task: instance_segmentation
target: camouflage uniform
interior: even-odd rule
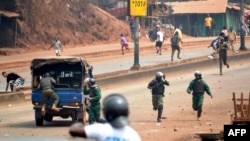
[[[161,75],[163,76],[158,77],[157,75],[156,78],[150,81],[147,87],[150,89],[151,89],[152,95],[152,100],[153,110],[158,110],[157,121],[160,122],[161,122],[162,115],[163,109],[163,99],[165,90],[165,86],[164,85],[170,86],[169,85],[169,83],[166,79],[165,81],[165,76]]]

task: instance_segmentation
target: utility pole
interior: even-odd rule
[[[133,33],[134,35],[133,34],[134,40],[134,63],[132,67],[131,66],[131,70],[139,70],[140,66],[139,61],[139,17],[137,16],[134,17],[135,23],[135,32]]]
[[[245,41],[245,32],[244,28],[245,30],[244,25],[245,27],[244,18],[244,0],[239,1],[242,2],[240,4],[240,8],[241,20],[240,35],[240,46],[239,50],[246,50]]]
[[[139,16],[147,16],[147,0],[139,0],[141,1],[135,0],[128,0],[129,14],[130,16],[134,16],[135,28],[135,32],[133,33],[134,41],[134,63],[132,67],[131,66],[131,70],[138,70],[140,69],[139,58]]]

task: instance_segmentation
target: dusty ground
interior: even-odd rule
[[[121,87],[112,89],[112,90],[103,88],[104,95],[112,91],[116,91],[123,92],[126,96],[131,104],[131,126],[137,130],[144,141],[196,141],[200,139],[194,134],[199,132],[214,133],[219,133],[223,128],[223,124],[230,123],[230,114],[233,111],[231,97],[232,92],[243,92],[248,93],[249,89],[247,85],[249,73],[246,73],[244,68],[249,67],[249,62],[241,62],[241,64],[237,64],[237,69],[229,71],[228,75],[221,77],[216,74],[217,70],[208,69],[204,71],[204,77],[209,82],[214,94],[214,99],[210,99],[206,95],[204,105],[204,112],[201,121],[196,121],[196,114],[191,107],[191,96],[185,93],[186,86],[193,76],[189,74],[177,74],[169,77],[171,87],[167,88],[167,94],[164,100],[164,116],[168,117],[160,124],[156,122],[156,113],[152,110],[150,93],[146,88],[148,78],[135,84],[128,84]],[[71,48],[77,45],[83,45],[100,44],[96,37],[102,41],[102,43],[119,42],[119,33],[123,32],[129,37],[130,35],[127,23],[118,20],[95,7],[91,7],[88,11],[83,11],[91,14],[84,14],[79,18],[80,11],[78,5],[70,3],[73,9],[69,9],[69,11],[60,13],[56,23],[51,23],[56,16],[51,16],[48,13],[39,13],[38,9],[32,14],[30,19],[23,20],[18,22],[20,27],[23,27],[19,34],[26,40],[19,40],[18,48],[1,48],[0,54],[4,55],[8,55],[26,52],[30,52],[43,50],[49,46],[52,39],[57,36],[61,39],[65,48]],[[71,123],[62,126],[61,123],[51,124],[47,125],[51,128],[38,128],[34,126],[33,111],[30,101],[25,103],[12,103],[13,107],[6,103],[1,103],[0,110],[0,136],[11,135],[22,135],[39,136],[43,135],[54,136],[68,136],[68,127]],[[42,1],[36,1],[42,7],[53,13],[57,10],[61,11],[69,1],[55,1],[48,0],[47,4]],[[26,23],[33,19],[38,23],[31,26]],[[22,13],[26,16],[31,12],[24,8]],[[54,10],[52,4],[59,5]],[[68,24],[60,24],[61,19]],[[234,81],[239,79],[241,83]],[[40,14],[43,16],[40,21]],[[21,46],[25,46],[25,48],[19,48]],[[86,24],[94,26],[85,26]],[[109,32],[109,36],[105,35]],[[100,33],[97,37],[97,32]],[[46,23],[42,21],[48,21]],[[113,24],[110,24],[111,20]],[[77,24],[78,26],[73,26]]]
[[[233,107],[232,94],[234,91],[239,99],[241,93],[243,93],[245,98],[249,95],[249,87],[243,83],[247,83],[249,78],[243,78],[247,75],[249,75],[248,69],[250,64],[247,62],[230,63],[231,67],[229,70],[225,70],[225,74],[222,76],[218,75],[218,69],[209,67],[202,69],[204,79],[209,85],[212,91],[214,98],[212,99],[207,95],[205,95],[203,107],[203,112],[201,121],[196,121],[196,112],[192,110],[191,95],[188,95],[185,91],[190,81],[194,77],[192,72],[189,74],[179,73],[168,75],[167,77],[170,82],[170,86],[166,88],[166,96],[164,99],[164,111],[163,115],[168,119],[163,119],[161,123],[157,123],[156,120],[157,113],[152,110],[150,91],[146,90],[147,83],[149,80],[147,76],[144,81],[136,82],[138,81],[133,82],[133,85],[125,86],[120,88],[109,90],[107,91],[122,91],[129,100],[131,108],[131,116],[132,125],[139,133],[144,141],[198,141],[201,139],[194,134],[201,133],[219,134],[222,131],[225,124],[231,124],[231,114],[234,110]],[[237,82],[233,80],[240,80]]]
[[[189,74],[183,73],[179,73],[168,75],[167,78],[170,82],[170,87],[167,87],[166,92],[166,96],[164,99],[164,111],[163,116],[168,117],[160,123],[156,123],[156,115],[157,113],[152,110],[151,101],[151,96],[149,90],[146,89],[147,82],[153,77],[145,76],[144,79],[120,86],[114,86],[113,89],[102,87],[103,97],[112,92],[121,92],[128,98],[130,105],[131,112],[130,117],[131,121],[131,125],[140,135],[143,141],[196,141],[201,140],[194,134],[199,133],[219,133],[223,128],[223,124],[230,124],[230,115],[233,111],[232,96],[232,92],[248,94],[249,90],[248,83],[248,79],[249,73],[248,68],[250,67],[249,61],[235,63],[230,64],[231,68],[226,70],[223,76],[218,75],[218,68],[206,68],[202,70],[204,79],[209,83],[215,98],[211,99],[206,94],[203,108],[204,110],[201,121],[196,121],[196,114],[191,107],[191,95],[186,94],[185,90],[190,80],[193,79],[193,71]],[[10,135],[12,136],[16,135],[29,136],[61,136],[68,137],[68,128],[71,124],[71,122],[61,122],[62,119],[57,117],[54,119],[58,122],[52,123],[46,123],[45,127],[36,127],[34,123],[34,117],[31,103],[28,101],[24,103],[11,103],[9,102],[0,104],[0,136]]]

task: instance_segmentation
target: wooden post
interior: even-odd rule
[[[236,119],[237,119],[237,109],[236,105],[237,107],[236,103],[235,92],[233,92],[233,96],[234,110],[234,114],[235,116],[233,120]]]
[[[250,91],[249,93],[248,106],[248,120],[250,120]]]
[[[243,98],[243,93],[241,93],[241,102],[240,106],[241,110],[241,120],[244,116],[244,109],[243,105],[244,107]]]
[[[15,18],[15,36],[14,45],[15,43],[14,47],[16,48],[17,40],[17,18]]]

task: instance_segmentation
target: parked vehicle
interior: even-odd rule
[[[31,99],[35,115],[35,121],[37,126],[42,126],[44,121],[52,121],[54,116],[59,116],[65,119],[71,117],[73,122],[74,121],[84,122],[84,98],[82,90],[84,80],[87,75],[89,65],[85,59],[80,57],[73,57],[71,56],[63,57],[36,58],[32,60],[31,65],[31,86],[32,90]],[[41,116],[42,98],[42,94],[39,88],[39,82],[41,78],[45,72],[49,72],[51,76],[58,82],[54,85],[54,89],[56,93],[59,97],[59,102],[57,106],[61,110],[57,113],[49,108],[52,106],[53,101],[51,99],[46,105],[45,116]]]

